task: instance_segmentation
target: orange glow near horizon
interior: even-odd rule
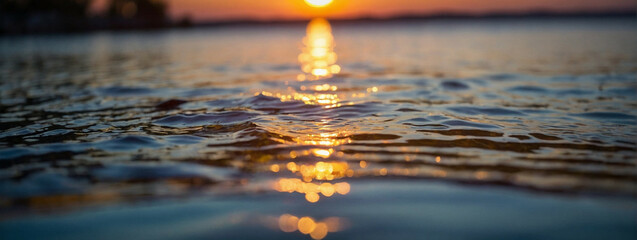
[[[330,19],[356,18],[369,16],[386,17],[404,14],[423,14],[445,12],[457,12],[474,14],[492,12],[525,12],[537,10],[543,10],[563,12],[572,11],[600,11],[634,9],[637,7],[637,2],[633,0],[608,0],[604,1],[594,0],[510,0],[506,1],[500,0],[351,0],[333,1],[329,4],[319,8],[308,5],[305,0],[264,1],[259,0],[167,0],[171,17],[179,18],[189,14],[195,21],[208,21],[242,19],[269,20],[306,20],[317,17],[322,17]],[[92,13],[104,8],[110,0],[96,0],[91,8]]]
[[[195,21],[208,20],[250,19],[264,20],[309,19],[317,17],[322,17],[331,19],[354,18],[369,16],[386,17],[404,14],[422,14],[444,12],[481,13],[492,12],[519,12],[539,10],[560,11],[595,11],[633,9],[637,8],[637,3],[633,0],[609,0],[605,1],[593,0],[510,0],[506,1],[498,0],[368,0],[355,0],[333,1],[323,7],[312,7],[303,0],[268,1],[256,0],[167,0],[170,7],[171,16],[178,17],[190,14]],[[324,0],[311,0],[315,1],[326,1]]]

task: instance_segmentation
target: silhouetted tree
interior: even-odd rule
[[[87,19],[87,11],[93,0],[0,0],[0,28],[3,32],[60,31],[68,31],[84,29],[88,27]]]
[[[17,33],[50,32],[85,30],[98,29],[128,29],[170,27],[170,23],[167,12],[168,6],[165,0],[110,0],[101,17],[88,17],[88,11],[94,0],[0,0],[0,33]],[[188,26],[192,24],[188,18],[179,23]]]
[[[184,15],[177,21],[176,26],[178,27],[187,28],[193,26],[192,17],[189,15]]]
[[[167,18],[167,5],[165,1],[161,0],[112,0],[107,10],[107,15],[116,22],[119,27],[161,27],[166,26]]]

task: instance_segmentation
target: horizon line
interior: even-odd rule
[[[356,17],[337,17],[335,18],[325,17],[325,19],[336,22],[376,21],[413,20],[459,19],[504,19],[527,18],[540,18],[544,17],[559,18],[608,17],[635,17],[637,21],[637,9],[631,10],[622,9],[594,11],[589,10],[569,11],[559,11],[544,9],[535,9],[524,11],[494,11],[481,13],[477,13],[454,11],[441,11],[430,13],[411,13],[407,12],[398,14],[386,15],[363,14]],[[214,19],[193,21],[193,26],[210,25],[243,24],[261,24],[286,23],[305,22],[314,18],[273,18],[269,19],[251,18],[236,18],[234,19]],[[317,19],[322,17],[313,17]]]

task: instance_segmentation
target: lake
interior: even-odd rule
[[[553,18],[544,19],[330,22],[319,18],[305,24],[248,25],[136,32],[102,32],[62,35],[2,36],[0,42],[0,231],[3,239],[466,239],[520,238],[525,239],[637,239],[637,21],[633,18]]]

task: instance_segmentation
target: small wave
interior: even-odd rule
[[[387,147],[398,146],[396,147],[410,146],[419,147],[417,146],[444,148],[472,148],[490,150],[509,152],[529,153],[533,153],[542,148],[568,149],[577,150],[591,150],[605,152],[615,152],[624,151],[633,152],[634,148],[619,146],[610,146],[587,144],[565,143],[535,142],[502,142],[479,138],[469,138],[465,139],[446,140],[432,139],[410,139],[405,142],[381,143],[383,144],[369,143],[351,143],[351,145],[358,145],[374,147]]]
[[[153,89],[142,87],[137,87],[117,86],[113,86],[111,87],[102,88],[98,89],[98,91],[101,95],[116,96],[133,96],[148,95],[153,93],[154,91]]]
[[[443,135],[454,136],[470,136],[491,137],[501,137],[504,135],[503,133],[487,131],[483,130],[471,129],[453,129],[451,130],[417,130],[420,132],[426,132],[435,133]]]
[[[154,139],[147,136],[138,136],[132,135],[134,136],[128,136],[120,137],[102,142],[98,145],[96,145],[97,148],[110,151],[126,151],[133,150],[141,148],[157,148],[163,145],[159,143]]]
[[[162,118],[153,122],[153,124],[164,126],[175,127],[191,127],[195,126],[216,125],[223,125],[244,122],[254,119],[258,114],[254,113],[250,113],[241,111],[232,111],[228,112],[200,114],[187,115],[183,114],[172,116]]]
[[[523,113],[518,111],[501,108],[493,107],[489,108],[481,107],[450,107],[446,109],[456,112],[469,115],[481,115],[479,114],[487,115],[492,116],[490,115],[497,116],[520,116],[527,115]]]
[[[392,134],[355,134],[348,137],[352,140],[392,140],[401,138],[401,136]]]
[[[172,100],[165,101],[155,106],[157,109],[162,110],[170,110],[178,108],[179,106],[188,102],[188,101],[183,100],[179,99],[170,99]]]
[[[496,128],[500,128],[499,126],[490,124],[479,123],[461,120],[448,120],[441,123],[447,126],[460,127],[466,127],[483,128],[492,129]]]
[[[562,138],[554,136],[544,134],[540,133],[530,133],[528,134],[538,139],[543,140],[553,141],[556,140],[562,140]]]
[[[518,92],[540,93],[548,93],[549,91],[548,89],[536,86],[517,86],[519,87],[515,87],[508,89],[509,91]]]
[[[104,182],[116,182],[139,181],[156,181],[166,179],[172,179],[195,178],[202,179],[210,183],[213,183],[222,180],[227,180],[229,176],[229,171],[195,164],[185,163],[130,163],[128,164],[114,164],[93,170],[92,174],[97,181]]]
[[[451,81],[446,81],[442,82],[441,86],[446,90],[457,91],[470,89],[469,85],[466,84],[458,81],[453,81],[449,80]]]
[[[611,119],[626,120],[637,120],[637,116],[622,113],[612,112],[588,112],[590,113],[573,114],[571,115],[582,117],[599,120]]]

